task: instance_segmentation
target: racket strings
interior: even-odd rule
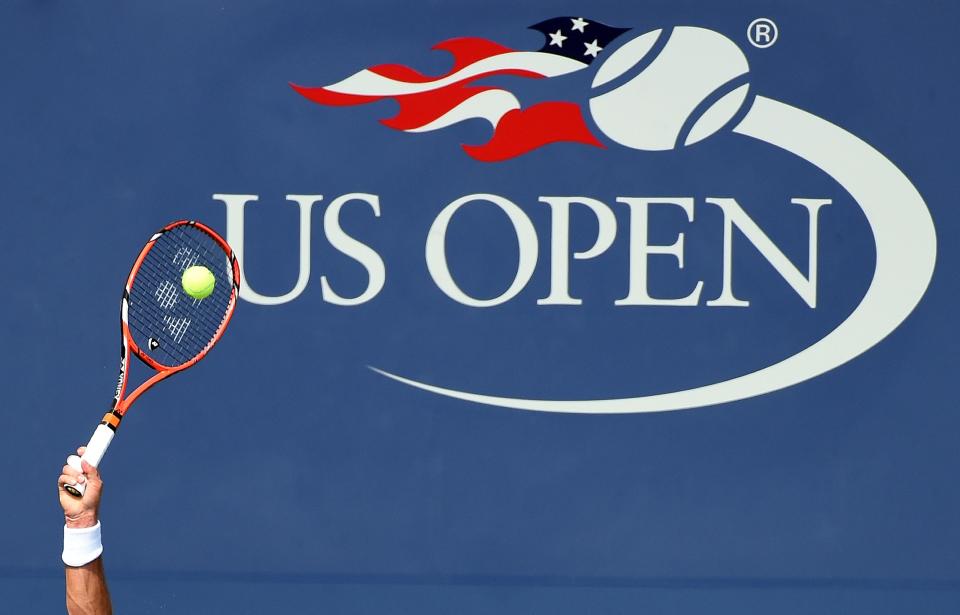
[[[188,318],[203,320],[208,330],[212,326],[215,331],[223,321],[223,319],[214,319],[201,311],[197,310],[192,314],[186,315],[183,310],[172,311],[171,308],[184,303],[188,304],[187,309],[193,308],[194,299],[188,296],[178,287],[177,291],[181,296],[169,304],[165,304],[158,300],[157,303],[161,305],[161,309],[164,313],[164,321],[169,322],[168,316],[172,316],[179,314]],[[167,283],[167,280],[161,280],[152,275],[144,275],[144,281],[155,284],[159,287]],[[139,274],[136,280],[140,280]]]
[[[185,261],[185,265],[200,264],[211,270],[215,277],[215,285],[211,295],[203,299],[196,299],[188,295],[183,291],[180,278],[184,269],[173,267],[157,268],[153,266],[157,261],[173,263],[177,262],[178,253],[171,253],[167,246],[157,245],[152,249],[158,252],[148,264],[146,259],[136,277],[143,275],[158,285],[154,294],[158,304],[161,309],[176,303],[185,303],[197,308],[196,314],[202,317],[208,317],[218,326],[223,319],[225,307],[231,296],[232,282],[232,270],[227,266],[225,256],[222,267],[218,268],[212,259],[192,259]]]
[[[139,346],[145,351],[159,350],[163,338],[158,334],[158,330],[162,329],[166,335],[172,338],[173,345],[167,344],[162,344],[162,351],[174,356],[178,364],[187,361],[206,347],[212,337],[204,337],[194,333],[201,328],[212,328],[209,324],[203,327],[194,326],[196,321],[186,316],[165,315],[159,320],[155,317],[151,320],[135,310],[128,318],[128,322],[133,326],[139,337],[135,338]]]
[[[224,252],[213,240],[200,231],[195,231],[203,241],[196,241],[198,237],[186,235],[179,226],[166,234],[182,234],[178,237],[172,237],[170,241],[162,241],[166,236],[159,238],[142,266],[146,273],[163,280],[164,291],[172,286],[181,301],[188,302],[198,315],[210,317],[218,326],[223,319],[232,291],[232,269]],[[215,275],[215,285],[211,295],[201,300],[191,297],[183,292],[180,278],[184,270],[192,265],[201,265],[207,267]],[[215,250],[212,254],[211,247]]]
[[[198,317],[196,313],[186,314],[184,309],[158,311],[153,309],[145,309],[144,302],[131,301],[128,317],[128,322],[136,335],[135,340],[142,350],[152,355],[160,362],[166,364],[179,364],[187,361],[204,349],[218,329],[218,324]],[[165,360],[164,354],[169,355],[174,361]]]
[[[137,276],[138,281],[141,275],[151,283],[156,285],[157,290],[154,294],[160,309],[166,310],[181,302],[186,302],[194,306],[198,306],[200,302],[212,299],[216,302],[225,303],[229,301],[230,291],[221,291],[216,287],[223,286],[218,279],[211,297],[201,300],[191,297],[184,292],[179,282],[173,282],[166,278],[159,277],[156,272],[149,269],[145,270],[141,269]],[[224,312],[219,319],[212,318],[206,310],[198,310],[194,316],[207,320],[209,326],[219,327],[223,320]],[[225,296],[214,296],[219,293]]]
[[[212,338],[222,325],[223,319],[216,320],[211,318],[202,311],[191,305],[175,310],[170,309],[162,316],[162,320],[170,335],[174,337],[176,342],[180,343],[182,339],[187,338],[198,344],[204,344]],[[198,326],[190,326],[197,322]]]
[[[231,306],[233,283],[233,268],[223,247],[205,232],[194,226],[183,224],[175,227],[161,234],[147,253],[133,279],[128,302],[128,323],[135,342],[145,353],[163,365],[173,366],[185,363],[199,355],[213,342],[226,320]],[[215,282],[212,293],[204,299],[194,299],[182,289],[181,278],[184,269],[194,265],[204,266],[214,274]]]
[[[164,364],[162,355],[168,354],[181,364],[205,349],[222,325],[230,296],[228,280],[209,259],[209,250],[204,251],[207,257],[198,257],[197,250],[178,245],[174,252],[166,242],[158,243],[154,248],[157,252],[152,259],[146,260],[137,276],[138,281],[142,272],[147,283],[141,282],[145,289],[155,285],[154,298],[156,302],[138,300],[141,294],[131,298],[131,305],[142,335],[147,337],[147,344],[138,343],[144,350],[153,351]],[[195,300],[181,290],[179,278],[183,268],[199,263],[219,273],[215,286],[216,292],[203,300]],[[176,288],[176,302],[170,295],[170,286]],[[162,329],[164,336],[158,335],[158,329]],[[138,288],[135,280],[133,289]]]
[[[221,247],[210,239],[209,243],[215,246],[216,252],[211,253],[208,246],[199,244],[203,251],[201,256],[197,257],[196,252],[192,256],[182,253],[183,246],[177,247],[177,251],[172,253],[172,246],[167,243],[157,245],[154,249],[158,249],[169,258],[173,264],[180,268],[175,272],[177,278],[174,284],[177,290],[182,292],[179,277],[187,267],[198,264],[206,267],[214,273],[216,282],[213,291],[209,297],[202,299],[197,299],[187,296],[186,298],[198,305],[202,302],[207,302],[208,307],[215,303],[224,309],[231,295],[233,276],[232,267]],[[223,319],[222,309],[218,321]],[[208,314],[205,310],[202,314]]]

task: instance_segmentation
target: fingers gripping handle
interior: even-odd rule
[[[104,425],[99,425],[87,445],[82,459],[94,467],[98,467],[100,462],[115,434],[114,430]],[[86,486],[86,482],[69,485],[64,485],[64,489],[72,495],[80,497],[84,494]],[[82,472],[81,458],[75,455],[70,455],[67,460],[67,464],[78,471]]]
[[[75,483],[73,484],[64,484],[64,489],[70,494],[76,497],[81,497],[85,491],[85,483]],[[80,459],[77,455],[70,455],[67,459],[67,463],[70,467],[82,472],[82,466]]]

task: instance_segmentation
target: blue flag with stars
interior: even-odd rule
[[[556,17],[530,26],[531,29],[541,32],[547,37],[547,41],[539,51],[560,55],[589,64],[593,61],[604,48],[617,37],[630,30],[627,28],[617,28],[598,22],[586,20],[580,17]]]

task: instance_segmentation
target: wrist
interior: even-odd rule
[[[70,515],[65,513],[65,527],[72,529],[79,529],[92,527],[96,525],[98,520],[96,511],[91,511],[87,510],[75,515]]]
[[[93,526],[82,528],[64,528],[64,546],[62,554],[62,559],[65,564],[72,567],[78,567],[83,566],[97,559],[102,553],[103,549],[101,539],[101,527],[98,523]]]

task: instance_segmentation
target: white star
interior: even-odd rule
[[[551,39],[550,44],[551,46],[554,45],[561,47],[564,40],[566,40],[568,37],[562,35],[562,30],[558,29],[557,33],[548,33]]]
[[[584,32],[584,28],[588,25],[587,21],[580,17],[572,19],[572,31],[579,31],[582,33]]]
[[[603,49],[598,44],[598,40],[596,39],[591,43],[585,43],[586,50],[583,55],[589,55],[595,58],[597,57],[597,54]]]

